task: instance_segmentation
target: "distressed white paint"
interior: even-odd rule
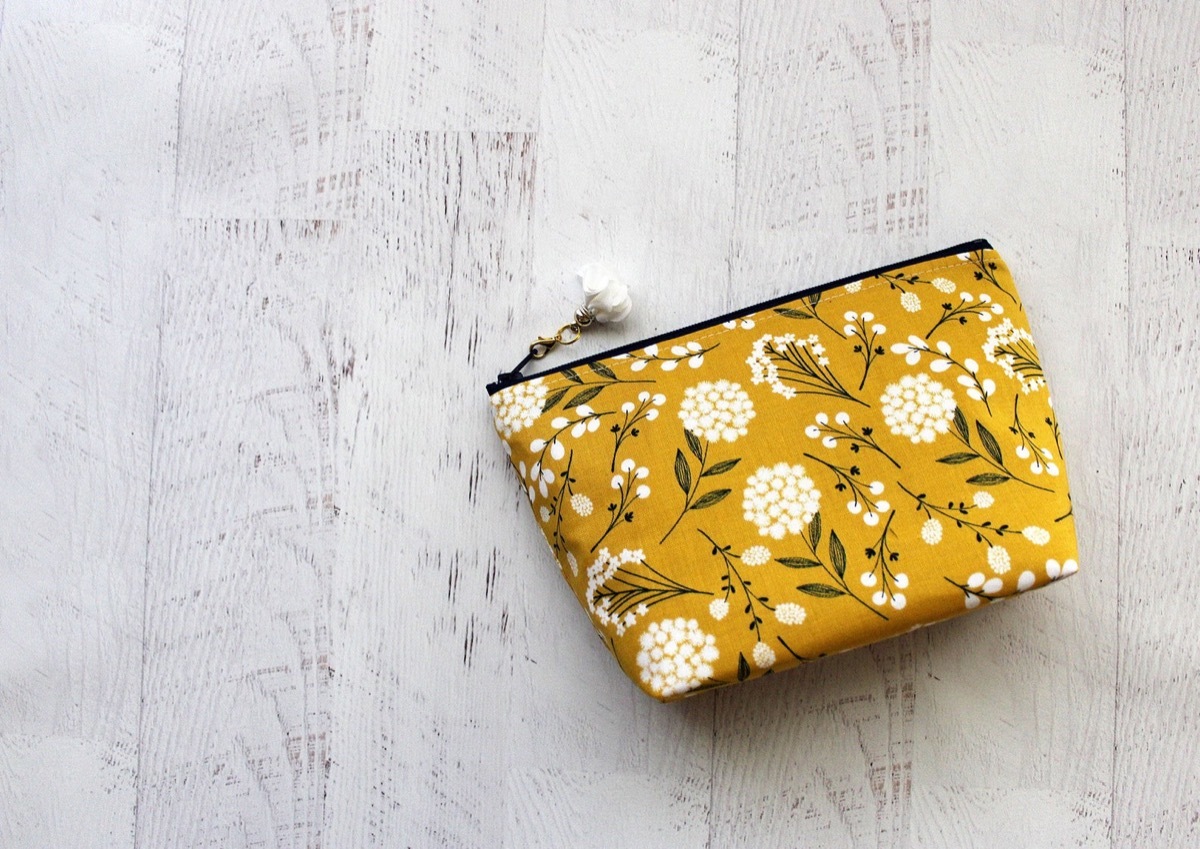
[[[1200,654],[1192,587],[1200,465],[1195,440],[1200,253],[1200,11],[1186,3],[899,0],[818,3],[687,0],[411,2],[264,0],[173,5],[145,0],[3,1],[0,20],[0,847],[630,846],[1136,847],[1200,842]],[[1084,572],[1062,587],[775,678],[662,707],[626,684],[565,591],[491,434],[482,383],[571,310],[565,272],[585,260],[608,260],[639,287],[636,317],[578,343],[580,354],[822,279],[979,235],[991,236],[1015,268],[1050,371],[1071,461]]]

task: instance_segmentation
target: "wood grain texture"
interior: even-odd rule
[[[1200,522],[1200,459],[1196,439],[1197,404],[1194,391],[1200,359],[1195,316],[1200,312],[1200,293],[1195,284],[1200,264],[1200,146],[1196,140],[1200,124],[1200,18],[1196,7],[1171,4],[1171,25],[1163,28],[1147,8],[1131,8],[1127,21],[1127,88],[1129,287],[1127,414],[1121,432],[1125,449],[1122,479],[1117,703],[1115,787],[1112,828],[1113,846],[1132,847],[1161,843],[1188,845],[1200,842],[1200,732],[1195,705],[1200,697],[1200,652],[1195,615],[1190,609],[1189,567],[1194,558],[1193,540]]]
[[[139,19],[77,21],[38,17],[11,6],[5,9],[0,54],[0,282],[3,293],[3,333],[0,340],[0,846],[129,846],[134,828],[139,747],[143,592],[160,287],[165,263],[158,250],[172,185],[174,125],[179,39],[161,22]]]
[[[168,4],[152,0],[0,0],[0,847],[732,847],[1186,847],[1200,842],[1200,647],[1188,576],[1200,523],[1194,389],[1200,362],[1200,12],[1193,3],[1104,0],[841,0],[820,4],[764,0],[447,0],[305,0]],[[574,357],[838,275],[983,234],[1012,264],[1048,369],[1071,472],[1082,567],[1078,578],[1025,599],[748,685],[663,707],[626,682],[566,590],[493,435],[482,385],[575,308],[574,267],[608,260],[634,284],[635,314],[625,326],[592,331],[570,353]]]

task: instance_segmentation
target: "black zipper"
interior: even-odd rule
[[[489,395],[509,386],[528,380],[552,374],[600,360],[641,349],[647,346],[705,329],[792,301],[802,296],[814,294],[852,282],[881,274],[911,265],[971,251],[991,249],[990,241],[980,238],[937,251],[875,268],[780,296],[709,319],[607,350],[529,375],[521,375],[520,371],[532,357],[526,356],[512,372],[501,373],[494,382],[487,384],[486,388]]]

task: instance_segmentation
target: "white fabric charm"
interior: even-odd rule
[[[628,287],[611,270],[599,263],[591,263],[579,269],[578,276],[585,295],[585,307],[599,323],[617,323],[623,321],[632,311],[632,302],[629,296]]]

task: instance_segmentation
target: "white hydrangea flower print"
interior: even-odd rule
[[[1063,577],[1067,577],[1078,571],[1078,563],[1073,559],[1066,560],[1061,564],[1055,559],[1048,559],[1046,563],[1046,570],[1048,578],[1053,581]]]
[[[985,509],[990,507],[994,504],[995,500],[992,494],[985,491],[976,491],[972,497],[972,502],[974,506],[981,509]]]
[[[542,412],[548,389],[542,378],[535,378],[505,388],[491,396],[497,430],[506,438],[526,428],[531,427]]]
[[[789,602],[785,602],[776,606],[775,611],[776,618],[781,624],[788,625],[800,625],[806,620],[806,609],[800,605]]]
[[[901,306],[907,311],[913,313],[920,311],[922,307],[921,301],[918,295],[913,292],[903,292],[900,297]]]
[[[988,549],[987,558],[988,564],[995,574],[1000,575],[1007,573],[1011,567],[1011,556],[1007,549],[1002,546],[994,545]]]
[[[922,526],[920,533],[922,540],[930,545],[936,545],[942,540],[943,534],[943,528],[941,522],[935,518],[929,518]]]
[[[1022,531],[1023,536],[1032,543],[1039,546],[1047,545],[1051,538],[1049,531],[1038,526],[1026,526]]]
[[[756,545],[746,549],[741,556],[742,562],[748,566],[760,566],[770,562],[771,556],[771,552],[766,546]]]
[[[729,611],[729,605],[727,600],[723,598],[714,598],[709,605],[709,612],[713,619],[718,621],[723,620]]]
[[[783,539],[786,534],[799,534],[818,511],[821,494],[802,466],[781,462],[772,467],[761,467],[748,478],[743,494],[744,518],[756,526],[760,534],[775,539]]]
[[[1046,385],[1040,360],[1031,335],[1027,330],[1014,326],[1011,319],[1005,318],[1002,323],[988,329],[988,338],[982,349],[986,359],[990,362],[996,364],[1006,376],[1019,382],[1023,392],[1030,393]]]
[[[771,668],[776,661],[776,654],[770,646],[763,642],[758,642],[754,647],[752,654],[756,666],[761,669]]]
[[[881,398],[884,420],[893,434],[909,438],[912,443],[933,442],[938,434],[946,434],[951,426],[957,404],[951,390],[931,378],[926,373],[914,375],[904,375],[898,383],[889,384]]]
[[[953,293],[956,289],[956,285],[953,281],[943,277],[939,277],[930,281],[931,285],[940,292],[948,294]]]
[[[566,558],[573,577],[574,576],[578,576],[578,561],[576,557],[573,553],[567,551]]]
[[[855,281],[848,283],[843,287],[846,292],[855,293],[859,292],[862,287],[862,280],[858,281]]]
[[[591,515],[593,511],[593,503],[588,495],[580,493],[576,493],[570,497],[570,505],[577,515],[581,517],[587,517]]]
[[[748,394],[737,384],[723,379],[715,382],[704,381],[685,390],[685,396],[680,405],[679,416],[687,430],[712,442],[720,440],[732,442],[747,434],[747,426],[756,414]]]
[[[695,619],[686,620],[682,617],[650,623],[639,639],[640,650],[636,659],[641,679],[654,693],[667,697],[684,693],[699,687],[713,675],[713,664],[719,657],[719,651],[715,643],[715,637],[704,632]]]

